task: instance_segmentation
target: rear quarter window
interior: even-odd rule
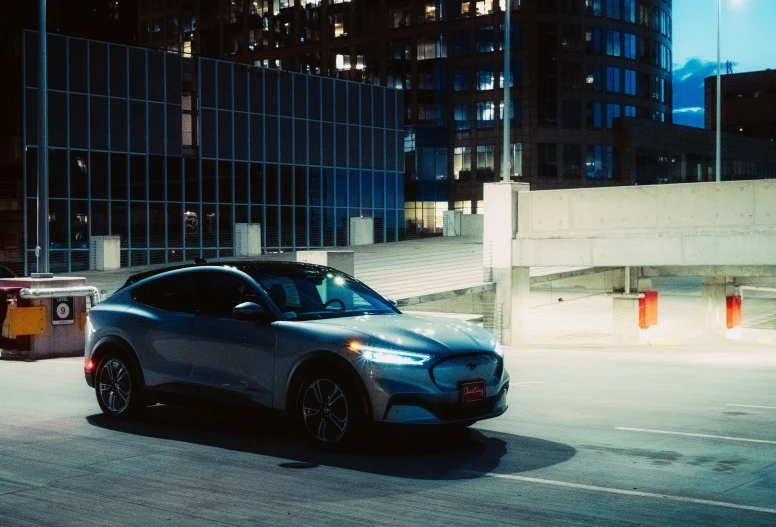
[[[146,305],[167,311],[186,313],[191,313],[195,282],[193,273],[184,273],[165,277],[155,278],[133,289],[130,294],[133,299]]]

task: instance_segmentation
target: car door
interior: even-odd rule
[[[132,309],[126,310],[122,316],[120,324],[122,331],[138,355],[143,369],[145,384],[149,386],[188,383],[191,371],[190,342],[190,332],[192,323],[195,317],[192,306],[194,291],[191,272],[186,271],[152,279],[132,289],[129,293],[135,302]]]
[[[251,283],[230,270],[201,270],[194,302],[196,315],[191,334],[192,382],[197,386],[248,398],[268,406],[272,404],[274,363],[275,357],[276,331],[268,316],[258,320],[239,320],[233,314],[234,307],[245,302],[253,302],[267,309],[263,299]]]

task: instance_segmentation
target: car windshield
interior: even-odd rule
[[[273,301],[288,318],[294,320],[307,320],[381,314],[393,314],[398,312],[389,302],[357,280],[332,270],[303,269],[299,270],[272,270],[247,268],[243,270],[261,285]]]

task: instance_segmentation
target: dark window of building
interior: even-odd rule
[[[167,155],[181,155],[184,137],[185,135],[182,129],[183,120],[182,117],[181,106],[173,105],[167,105]],[[197,136],[196,120],[191,120],[195,126],[190,135],[193,144],[188,146],[197,147]]]
[[[314,121],[308,121],[307,124],[309,130],[307,140],[307,148],[309,156],[309,165],[321,165],[321,123]]]
[[[250,193],[251,197],[250,202],[253,204],[265,204],[264,193],[264,165],[259,163],[250,163]],[[257,222],[258,218],[252,218],[252,221]]]
[[[601,5],[603,0],[585,0],[586,13],[593,16],[598,17],[602,16],[602,10]]]
[[[563,126],[569,128],[577,128],[581,127],[581,102],[578,100],[563,100]]]
[[[615,93],[620,93],[621,89],[621,84],[620,80],[621,72],[620,68],[612,67],[607,67],[606,70],[607,75],[606,88],[608,92]]]
[[[70,198],[87,198],[88,188],[88,157],[86,151],[70,151]]]
[[[234,92],[233,101],[234,109],[238,111],[248,111],[248,72],[245,67],[236,64],[233,72],[234,78]]]
[[[549,144],[545,143],[538,143],[538,177],[546,179],[552,179],[557,178],[557,145],[553,143]]]
[[[200,62],[200,72],[199,79],[200,89],[199,93],[200,101],[202,107],[213,108],[216,106],[215,79],[216,71],[215,62],[202,59]]]
[[[217,64],[218,84],[217,83],[218,98],[218,107],[221,109],[232,109],[232,71],[233,63],[220,61]]]
[[[130,148],[132,152],[146,152],[146,132],[147,128],[146,117],[146,102],[130,100]]]
[[[48,115],[49,131],[49,145],[56,147],[67,147],[68,123],[67,118],[68,102],[66,93],[55,92],[49,91],[48,103],[49,117]]]
[[[260,115],[251,114],[249,119],[250,123],[250,160],[255,161],[262,161],[264,158],[264,142],[263,117]]]
[[[128,167],[127,158],[126,154],[111,154],[110,158],[111,168],[111,200],[126,200],[128,197],[127,193],[128,185],[127,169]]]
[[[202,202],[215,202],[217,198],[217,185],[216,162],[212,160],[202,160],[201,167]]]
[[[135,99],[146,99],[146,75],[145,50],[136,48],[129,48],[129,86],[130,90],[129,97]]]
[[[234,199],[233,195],[232,172],[232,163],[228,161],[218,161],[218,203],[233,203]]]
[[[152,51],[149,51],[147,55],[147,64],[148,72],[147,76],[148,82],[148,99],[158,102],[165,102],[165,77],[164,54]]]
[[[203,108],[200,113],[201,115],[201,123],[200,138],[203,157],[216,158],[216,112],[213,110]]]
[[[273,164],[267,164],[265,167],[265,203],[275,205],[279,203],[278,166]]]
[[[234,154],[235,159],[244,160],[248,160],[248,135],[249,131],[248,126],[248,114],[235,112],[234,115],[234,136],[233,140]],[[249,132],[261,135],[261,130],[252,130]]]
[[[108,150],[108,99],[103,97],[98,97],[92,96],[90,99],[90,123],[91,127],[90,140],[91,149],[102,150]]]
[[[110,48],[110,95],[117,97],[127,97],[127,60],[126,56],[128,48],[121,46],[112,46]]]
[[[586,125],[588,129],[593,128],[602,128],[602,107],[601,103],[597,102],[587,102],[586,115]]]
[[[295,146],[294,143],[293,126],[293,122],[292,118],[282,117],[279,120],[279,125],[280,129],[279,136],[280,162],[289,164],[293,163],[293,158]]]
[[[148,156],[148,199],[154,201],[161,201],[165,199],[164,194],[164,174],[165,166],[164,157],[158,156]]]
[[[88,168],[89,170],[89,175],[91,194],[91,199],[107,199],[109,183],[108,178],[108,153],[91,152],[91,163]]]
[[[48,75],[48,90],[59,90],[63,91],[67,90],[67,39],[59,36],[48,34],[48,51],[47,55]]]
[[[233,133],[232,112],[220,110],[218,113],[218,122],[217,126],[218,134],[218,157],[222,158],[231,159],[232,157],[233,140],[232,142]]]
[[[602,53],[602,36],[601,30],[597,28],[587,30],[585,34],[586,44],[586,51],[588,54],[599,55]]]
[[[293,119],[294,135],[292,144],[294,148],[294,163],[299,164],[307,164],[307,148],[313,149],[319,147],[319,142],[314,143],[309,140],[307,133],[307,121],[299,119]]]
[[[606,0],[606,13],[607,17],[612,19],[619,20],[621,17],[620,11],[621,5],[621,0]]]
[[[134,201],[147,200],[146,156],[131,155],[130,158],[129,176],[130,180],[130,199]]]
[[[264,79],[265,101],[265,114],[278,115],[279,100],[278,99],[278,78],[277,74],[267,74]]]
[[[563,146],[563,177],[567,179],[580,179],[582,175],[582,149],[581,145],[567,144]]]
[[[108,46],[98,42],[89,42],[89,93],[103,95],[108,95]]]
[[[278,118],[273,116],[267,115],[265,118],[265,131],[263,139],[265,147],[265,159],[269,162],[278,162],[279,132],[279,127]]]
[[[110,99],[110,127],[111,149],[117,151],[127,151],[127,101],[123,99]]]
[[[164,105],[156,103],[148,103],[148,130],[149,152],[152,154],[164,154],[164,140],[165,124]]]
[[[249,194],[248,183],[248,163],[235,162],[234,165],[234,199],[235,203],[248,203]]]
[[[614,31],[608,30],[606,34],[607,36],[607,55],[612,56],[619,57],[622,55],[621,44],[621,33],[618,31]]]
[[[86,95],[71,94],[70,99],[70,148],[88,148],[88,100]]]
[[[185,201],[189,203],[195,203],[200,201],[200,191],[199,160],[188,158],[184,160]]]
[[[29,32],[25,34],[24,40],[25,52],[25,86],[32,87],[37,87],[38,83],[38,34],[36,33]]]
[[[183,199],[182,190],[183,192],[182,170],[181,166],[182,160],[176,157],[167,157],[167,200],[175,202],[181,202]]]
[[[79,39],[68,39],[69,51],[69,88],[71,92],[87,93],[88,89],[87,68],[87,42]]]

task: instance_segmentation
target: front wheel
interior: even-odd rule
[[[116,418],[127,418],[137,414],[142,404],[137,376],[131,363],[123,354],[116,352],[109,352],[102,360],[98,367],[95,387],[98,403],[104,414]]]
[[[347,443],[354,436],[362,421],[360,413],[356,402],[355,391],[342,375],[335,372],[322,372],[307,377],[301,384],[297,397],[296,413],[302,428],[308,438],[318,445],[325,447],[333,447]]]

